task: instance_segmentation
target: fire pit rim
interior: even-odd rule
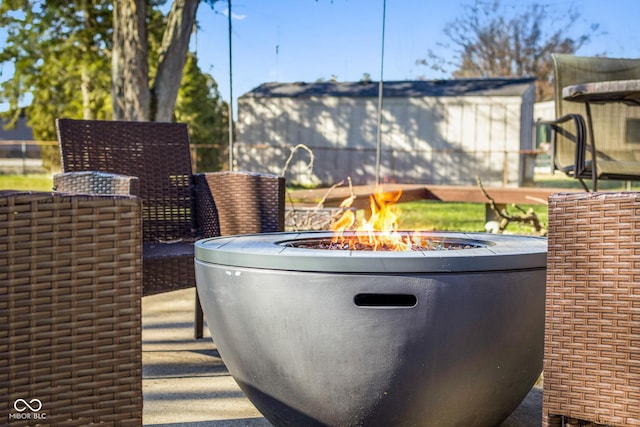
[[[312,238],[319,239],[332,237],[334,233],[325,231],[306,231],[302,232],[281,232],[217,237],[200,240],[195,244],[195,257],[197,261],[233,267],[261,268],[279,270],[337,273],[343,272],[354,273],[423,273],[476,272],[502,270],[546,269],[547,238],[531,236],[454,232],[418,232],[438,240],[450,240],[470,243],[478,246],[466,249],[389,252],[314,249],[285,246],[281,242]]]

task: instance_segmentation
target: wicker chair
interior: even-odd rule
[[[73,195],[8,191],[0,191],[0,322],[2,326],[0,337],[0,410],[5,421],[0,424],[85,426],[97,424],[138,426],[142,424],[142,405],[141,298],[142,294],[141,247],[141,202],[139,198],[126,196]]]
[[[585,189],[589,189],[584,179],[591,180],[592,191],[597,191],[599,179],[627,180],[640,180],[640,157],[637,153],[637,145],[640,141],[640,106],[619,102],[589,103],[591,114],[587,114],[586,103],[571,101],[563,98],[562,91],[567,86],[593,82],[640,79],[640,59],[605,58],[599,57],[583,57],[566,54],[552,54],[554,69],[554,84],[556,119],[542,124],[550,125],[553,137],[552,148],[552,169],[561,171],[581,182]]]
[[[640,260],[640,193],[562,193],[549,196],[549,223],[544,361],[543,426],[580,425],[585,422],[618,426],[640,426]]]
[[[122,183],[118,188],[128,188],[143,199],[143,293],[147,295],[195,286],[194,257],[194,242],[199,239],[221,235],[280,231],[284,230],[285,181],[283,177],[245,172],[226,172],[193,174],[187,125],[178,123],[134,122],[58,119],[56,123],[64,173],[53,177],[56,188],[62,191],[97,191],[96,171],[105,176],[113,173],[122,182],[122,174],[133,181]],[[201,305],[196,297],[195,326],[195,338],[202,337],[203,325]],[[91,172],[92,180],[85,179],[87,172]],[[87,181],[95,183],[89,188],[85,187]]]

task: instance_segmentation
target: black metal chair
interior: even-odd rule
[[[593,191],[597,190],[598,180],[605,179],[635,181],[640,181],[640,152],[638,148],[640,141],[640,106],[625,102],[580,102],[563,96],[563,89],[569,86],[588,83],[640,79],[640,59],[607,58],[601,57],[582,57],[566,54],[552,54],[554,69],[554,83],[556,119],[542,123],[550,126],[552,131],[552,171],[558,170],[580,181],[585,189],[590,190],[584,180],[590,180]]]

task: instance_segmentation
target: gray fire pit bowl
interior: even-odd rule
[[[254,405],[275,425],[310,426],[496,426],[521,403],[542,370],[546,257],[546,239],[520,236],[455,233],[427,233],[435,242],[446,241],[471,244],[472,249],[401,252],[336,251],[289,247],[300,240],[326,238],[328,232],[248,235],[208,239],[196,244],[196,269],[197,287],[213,339],[229,371]]]

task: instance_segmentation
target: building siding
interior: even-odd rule
[[[388,97],[383,100],[381,175],[383,182],[465,185],[474,185],[478,176],[488,185],[518,186],[529,172],[524,171],[521,150],[532,149],[533,109],[533,83],[522,92],[510,96],[486,95]],[[350,177],[355,184],[375,182],[377,123],[377,97],[313,95],[308,97],[294,96],[245,96],[238,99],[238,139],[236,145],[237,169],[280,173],[294,145],[304,144],[314,153],[313,171],[308,170],[309,154],[302,150],[295,153],[286,173],[289,182],[330,185]]]

